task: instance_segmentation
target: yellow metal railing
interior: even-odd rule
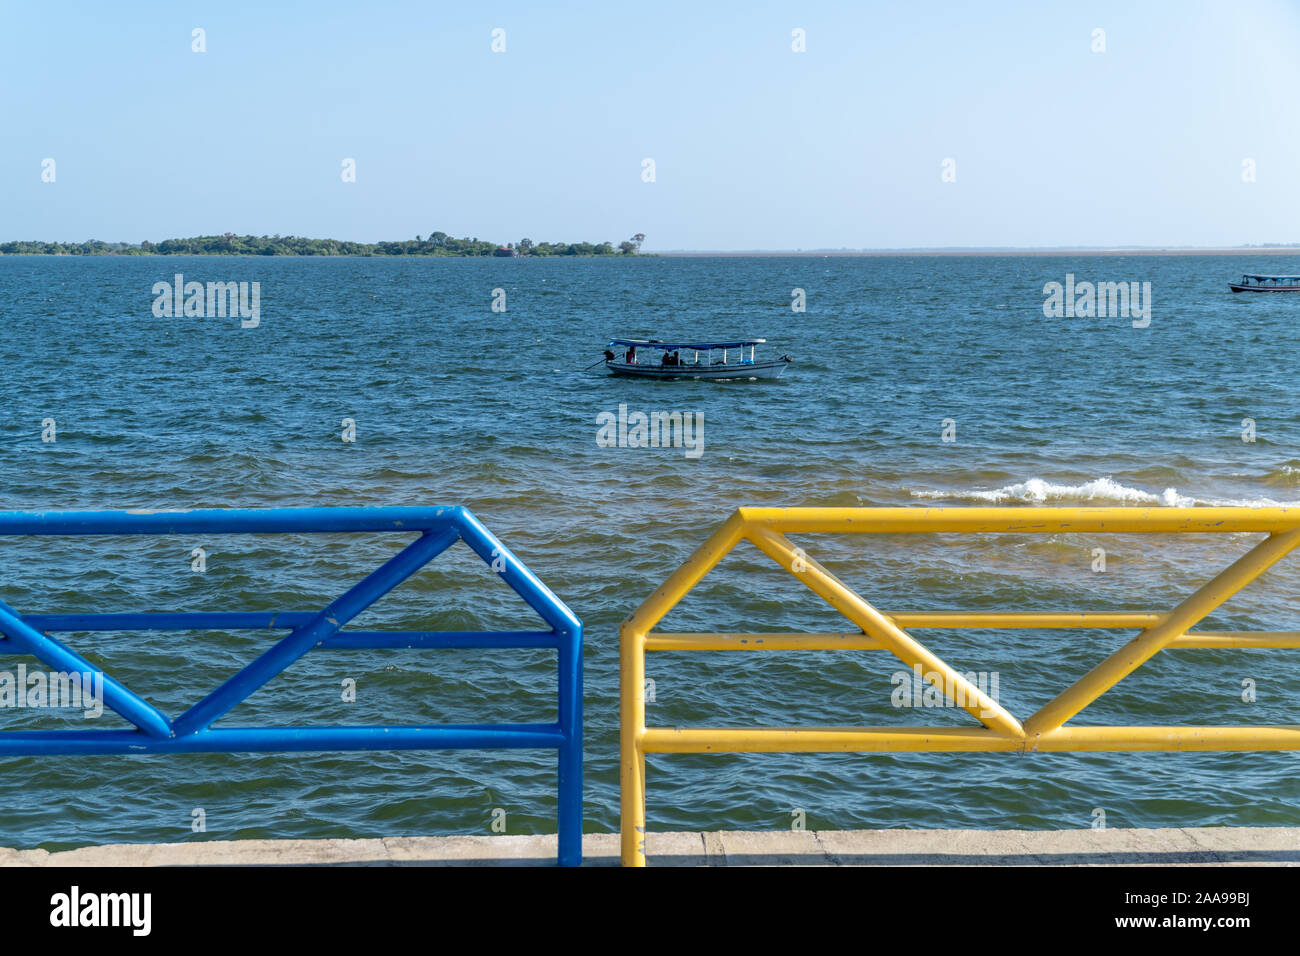
[[[1204,618],[1300,544],[1300,509],[1274,508],[741,508],[725,521],[668,580],[622,623],[620,634],[621,727],[620,744],[622,863],[631,866],[645,865],[645,754],[650,753],[735,753],[739,752],[1289,750],[1300,749],[1300,726],[1065,726],[1070,719],[1161,650],[1169,648],[1300,648],[1300,632],[1188,632]],[[1168,613],[882,613],[788,540],[785,534],[1008,533],[1266,533],[1266,537]],[[645,651],[840,650],[887,650],[972,714],[982,727],[675,728],[645,728]],[[1022,723],[908,633],[907,628],[1137,628],[1140,633]],[[859,628],[859,632],[832,634],[652,634],[652,628],[742,540],[749,540]]]

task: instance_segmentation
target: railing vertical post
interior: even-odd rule
[[[625,623],[620,630],[620,799],[621,821],[621,861],[623,866],[646,866],[645,838],[646,830],[645,807],[645,760],[640,739],[644,729],[644,637],[639,629]]]
[[[582,724],[583,691],[582,672],[582,629],[580,624],[561,633],[558,654],[559,682],[558,719],[563,738],[558,754],[557,860],[560,866],[579,866],[582,858],[583,806],[582,783],[583,779]]]
[[[645,723],[645,655],[647,635],[671,608],[707,574],[742,538],[747,527],[745,516],[738,510],[724,522],[656,592],[622,623],[620,630],[620,710],[621,858],[623,866],[644,866],[646,862],[645,778],[646,774],[644,747]]]

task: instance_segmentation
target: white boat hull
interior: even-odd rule
[[[672,365],[632,364],[616,361],[606,362],[606,368],[615,375],[660,379],[702,379],[722,381],[738,381],[779,378],[790,362],[787,358],[766,361],[752,362],[734,362],[723,364],[692,364]]]

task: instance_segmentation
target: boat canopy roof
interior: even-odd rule
[[[1300,276],[1294,275],[1273,275],[1251,274],[1243,274],[1243,279],[1266,280],[1283,280],[1300,282]]]
[[[712,343],[698,342],[666,342],[658,340],[611,340],[609,346],[630,346],[640,348],[648,348],[668,351],[687,350],[703,350],[735,348],[767,343],[765,338],[754,339]]]

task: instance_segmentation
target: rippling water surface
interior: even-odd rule
[[[1300,297],[1229,294],[1226,283],[1242,271],[1294,272],[1288,257],[822,258],[576,260],[0,259],[0,488],[5,509],[65,509],[467,504],[586,622],[587,828],[617,828],[617,625],[738,505],[1300,504],[1300,416],[1296,408]],[[1300,757],[1288,754],[668,756],[649,759],[648,809],[651,828],[777,828],[804,809],[808,827],[1084,827],[1102,807],[1110,826],[1300,824]],[[207,838],[361,836],[486,831],[494,808],[506,808],[511,833],[553,829],[553,754],[465,752],[7,759],[0,762],[0,846],[186,840],[194,808],[206,810]],[[798,539],[882,610],[1165,610],[1250,546],[1254,536],[1131,537],[1066,535]],[[398,542],[349,536],[0,539],[0,597],[21,611],[316,609],[385,558]],[[551,652],[383,651],[309,654],[219,724],[526,721],[554,719]],[[651,655],[651,725],[964,724],[964,711],[892,707],[894,659],[873,652]],[[1298,723],[1297,652],[1192,650],[1163,653],[1076,718],[1078,723]],[[1024,718],[1132,635],[1108,631],[925,631],[917,635],[960,670],[998,672],[1001,703]],[[66,635],[70,644],[173,715],[267,647],[266,632]],[[754,550],[736,550],[660,627],[668,631],[840,630],[845,623]],[[726,338],[760,334],[797,360],[780,382],[740,384],[617,380],[586,370],[611,336]],[[358,621],[385,627],[457,629],[532,627],[531,613],[458,546]],[[242,330],[235,319],[155,319],[152,286],[179,271],[189,280],[261,282],[261,326]],[[1045,319],[1042,286],[1070,274],[1082,281],[1151,281],[1154,312],[1148,329],[1118,318]],[[597,414],[629,410],[703,413],[705,451],[597,447]],[[1290,558],[1208,620],[1209,629],[1297,629],[1300,559]],[[92,722],[3,711],[3,727],[86,726]],[[206,574],[189,570],[195,546],[208,549]],[[340,441],[341,419],[356,419],[357,442]],[[342,703],[340,681],[357,680],[358,701]],[[792,289],[806,289],[807,312],[790,311]],[[40,441],[44,418],[57,421],[57,442]],[[1107,549],[1106,573],[1092,571],[1094,548]],[[505,289],[508,312],[490,310],[496,288]],[[1254,419],[1257,441],[1242,442],[1242,419]],[[941,441],[943,419],[956,422],[956,442]]]

